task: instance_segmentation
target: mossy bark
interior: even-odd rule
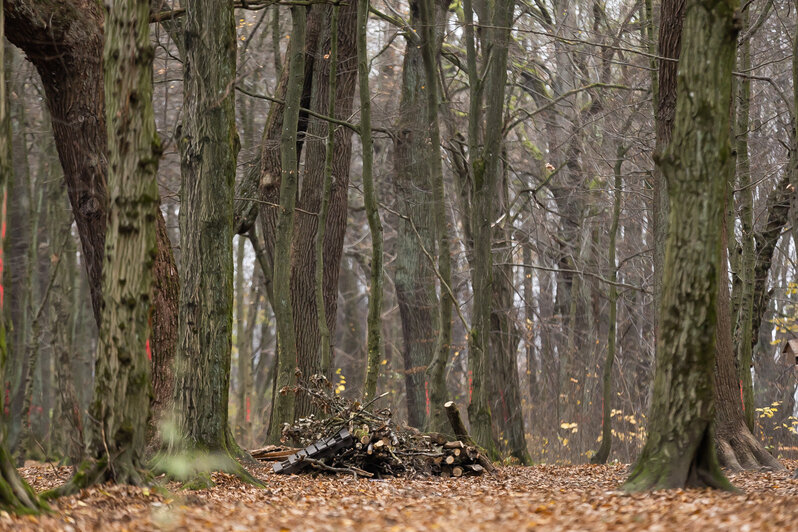
[[[76,225],[81,241],[95,321],[100,325],[102,314],[102,284],[108,201],[107,176],[108,168],[103,66],[104,16],[102,2],[84,2],[76,0],[31,3],[18,0],[4,1],[8,40],[23,50],[40,75],[52,121],[53,132]],[[162,215],[159,210],[156,215],[158,252],[155,258],[153,286],[153,305],[151,344],[154,388],[153,409],[160,410],[170,399],[171,370],[177,331],[177,271]]]
[[[156,226],[159,198],[156,178],[160,149],[155,127],[152,104],[152,62],[154,53],[149,38],[149,2],[145,0],[127,0],[110,4],[106,19],[104,52],[108,147],[108,190],[110,202],[105,242],[102,316],[96,365],[94,398],[90,406],[89,418],[93,421],[87,427],[87,459],[68,483],[52,493],[58,495],[77,490],[94,483],[111,482],[139,485],[147,482],[149,477],[144,461],[151,390],[147,345],[150,334],[152,268],[157,253]]]
[[[367,26],[370,0],[358,0],[357,23],[357,56],[360,102],[360,135],[362,147],[362,164],[363,192],[366,215],[372,242],[367,323],[367,368],[364,387],[364,399],[367,403],[376,396],[378,376],[383,356],[382,334],[383,264],[383,229],[379,213],[378,204],[373,175],[373,143],[371,131],[371,95],[369,91],[369,68],[367,48]]]
[[[624,487],[628,491],[695,486],[734,489],[719,468],[713,439],[716,306],[721,268],[721,230],[727,179],[733,170],[730,137],[731,78],[735,58],[737,29],[734,18],[736,3],[732,0],[689,0],[686,4],[678,82],[675,122],[670,146],[657,162],[667,180],[671,207],[662,283],[653,402],[649,418],[647,441]]]
[[[222,463],[212,469],[231,469],[250,480],[233,458],[247,456],[237,445],[228,424],[228,403],[232,341],[233,283],[233,207],[236,161],[239,144],[235,127],[234,92],[236,69],[236,38],[233,6],[210,0],[198,0],[188,4],[184,29],[184,117],[180,137],[181,163],[181,207],[180,212],[181,274],[182,278],[174,398],[174,418],[177,430],[167,447],[170,452],[188,455],[214,453]],[[209,472],[198,471],[197,478],[206,478]]]

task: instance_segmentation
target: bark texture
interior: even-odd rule
[[[671,201],[670,226],[666,247],[657,342],[657,362],[647,441],[624,487],[630,491],[698,486],[733,489],[720,470],[713,442],[715,337],[717,311],[716,305],[721,268],[721,228],[727,179],[733,170],[730,142],[731,75],[734,65],[737,29],[734,20],[735,2],[728,0],[687,0],[674,129],[670,145],[658,162],[668,182]]]
[[[181,165],[181,199],[180,222],[182,283],[181,290],[174,409],[181,439],[176,445],[201,451],[239,452],[230,432],[227,415],[232,341],[233,279],[233,199],[238,138],[235,129],[234,98],[233,90],[236,65],[236,43],[233,7],[209,0],[188,3],[184,31],[184,118],[180,135]]]
[[[150,368],[147,353],[150,331],[152,268],[157,252],[156,230],[159,196],[156,178],[160,153],[160,145],[155,128],[152,103],[152,64],[154,52],[149,38],[149,0],[127,0],[109,3],[105,27],[105,44],[104,53],[108,148],[108,192],[110,201],[105,243],[102,316],[96,365],[94,398],[89,410],[92,421],[88,426],[88,457],[96,460],[103,473],[98,472],[93,480],[121,483],[142,484],[147,478],[144,468],[147,425],[151,395]]]

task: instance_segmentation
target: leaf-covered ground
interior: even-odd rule
[[[261,468],[252,471],[269,485],[266,489],[256,489],[224,475],[216,475],[217,486],[208,490],[186,493],[172,486],[172,496],[159,495],[150,490],[113,486],[89,489],[76,496],[64,498],[53,503],[54,514],[41,517],[13,517],[0,511],[0,530],[64,530],[87,531],[126,530],[350,530],[507,530],[515,532],[526,530],[679,530],[687,532],[711,530],[760,531],[798,530],[798,480],[792,480],[789,472],[738,474],[731,478],[744,493],[732,494],[701,490],[684,490],[627,495],[617,491],[627,470],[625,465],[595,466],[571,466],[503,467],[497,475],[455,479],[399,479],[377,480],[354,479],[350,476],[276,476]],[[31,463],[20,471],[37,490],[53,487],[69,477],[69,469]],[[798,464],[789,462],[790,471]]]

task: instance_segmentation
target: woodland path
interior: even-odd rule
[[[685,531],[728,530],[743,531],[798,530],[798,480],[792,480],[789,472],[742,473],[731,477],[744,493],[732,494],[702,490],[684,490],[627,495],[617,491],[628,467],[624,465],[594,466],[569,466],[503,467],[497,475],[455,479],[391,479],[378,481],[348,477],[276,476],[261,468],[252,471],[267,482],[268,489],[256,489],[224,475],[216,475],[217,486],[207,491],[183,492],[175,490],[171,498],[136,488],[108,486],[86,490],[77,496],[60,499],[53,504],[56,513],[42,517],[12,517],[0,511],[0,530],[63,530],[86,531],[127,530],[199,530],[203,531],[274,530],[382,530],[482,530],[501,531],[545,530],[614,531],[638,530]],[[20,470],[37,490],[53,487],[67,477],[70,470],[32,462]],[[786,465],[792,470],[798,463],[790,460]]]

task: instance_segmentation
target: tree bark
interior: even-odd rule
[[[726,252],[727,224],[724,220],[721,265],[721,275],[719,279],[719,293],[717,301],[717,308],[715,380],[715,399],[716,407],[715,430],[715,442],[720,465],[732,471],[769,469],[770,470],[784,470],[783,466],[764,447],[753,435],[747,425],[736,366],[734,345],[732,341],[731,310],[728,282]]]
[[[733,172],[730,142],[730,112],[732,75],[736,48],[735,2],[731,0],[687,0],[673,137],[668,149],[657,161],[667,179],[671,201],[670,222],[664,265],[653,404],[650,412],[647,441],[624,487],[628,491],[696,486],[734,489],[719,468],[712,433],[714,413],[714,387],[713,376],[718,287],[723,270],[721,266],[721,232],[727,178]]]
[[[369,303],[367,321],[367,369],[364,390],[364,400],[367,402],[376,397],[379,370],[383,356],[382,335],[383,265],[383,230],[379,213],[377,195],[374,187],[373,168],[373,143],[371,131],[371,106],[369,88],[369,68],[367,48],[367,26],[370,0],[358,0],[357,23],[357,58],[360,101],[360,134],[362,149],[362,164],[363,194],[367,220],[372,242],[372,247],[369,290]]]
[[[179,142],[181,154],[181,198],[180,223],[182,283],[174,397],[174,410],[181,440],[170,442],[171,449],[218,453],[224,461],[232,456],[244,456],[233,438],[228,423],[228,401],[232,339],[233,283],[233,212],[236,160],[239,145],[235,128],[234,87],[236,71],[236,38],[233,6],[210,0],[198,0],[187,5],[184,33],[185,45],[183,94],[185,111]],[[201,471],[199,486],[211,480]]]
[[[149,34],[149,0],[126,0],[109,4],[105,27],[104,68],[105,74],[105,105],[109,119],[107,125],[108,151],[108,184],[109,204],[103,268],[102,315],[95,375],[95,390],[90,412],[92,423],[88,425],[87,456],[96,462],[93,472],[82,478],[80,468],[73,478],[74,487],[85,488],[86,482],[99,483],[107,481],[140,485],[147,481],[144,453],[151,395],[150,366],[147,356],[152,298],[152,266],[157,253],[156,226],[159,198],[156,176],[161,150],[155,127],[152,98],[152,64],[154,53]]]
[[[298,155],[297,151],[299,111],[305,72],[305,37],[307,21],[306,9],[302,6],[292,6],[292,38],[289,48],[289,78],[286,92],[280,148],[280,156],[282,173],[280,183],[280,208],[274,247],[274,295],[272,300],[277,324],[279,352],[276,395],[269,432],[269,443],[280,442],[283,424],[293,422],[295,405],[295,391],[291,388],[295,383],[295,373],[298,363],[292,295],[290,290],[292,242],[294,234],[294,223],[296,199],[298,184]]]

